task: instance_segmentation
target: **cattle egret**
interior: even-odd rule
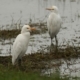
[[[55,36],[56,46],[58,46],[57,35],[57,34],[59,31],[61,27],[61,19],[60,15],[58,11],[58,8],[55,6],[50,7],[52,8],[47,8],[45,9],[51,11],[51,13],[48,18],[47,23],[48,30],[51,40],[51,46],[52,44],[52,40]]]
[[[25,25],[22,27],[21,34],[18,35],[15,40],[13,44],[12,51],[12,64],[15,65],[18,61],[18,65],[21,65],[21,61],[22,55],[23,57],[27,49],[30,39],[30,32],[33,30],[35,30],[35,28],[31,28],[29,25]]]

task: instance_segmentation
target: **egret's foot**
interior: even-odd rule
[[[51,43],[51,47],[54,47],[54,45],[55,44]]]
[[[52,43],[50,47],[50,52],[51,54],[54,50],[54,44]]]
[[[58,46],[56,46],[55,49],[55,53],[58,53]]]
[[[21,63],[21,59],[18,59],[18,66],[20,70],[22,67]]]

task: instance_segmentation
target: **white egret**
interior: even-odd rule
[[[58,46],[57,35],[57,34],[59,31],[61,27],[61,19],[60,15],[58,11],[58,8],[55,6],[50,7],[52,8],[45,8],[50,11],[51,11],[51,13],[48,18],[47,23],[48,30],[51,40],[51,46],[52,44],[52,40],[55,36],[56,43],[56,46]]]
[[[22,55],[23,57],[27,49],[30,39],[30,32],[33,30],[35,30],[35,28],[31,28],[29,25],[25,25],[22,27],[21,34],[18,35],[15,40],[13,44],[12,51],[12,64],[14,65],[18,62],[19,65],[21,65],[21,61]]]

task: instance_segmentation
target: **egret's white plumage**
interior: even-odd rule
[[[52,45],[52,40],[55,36],[56,44],[57,45],[58,45],[57,38],[56,36],[59,31],[61,27],[61,19],[60,15],[58,11],[58,8],[55,6],[50,7],[52,8],[48,8],[46,9],[51,11],[51,12],[48,18],[47,23],[48,31],[51,39],[51,43]]]
[[[32,29],[29,25],[25,25],[22,27],[21,34],[18,35],[15,40],[13,44],[12,51],[12,64],[15,65],[17,61],[18,63],[20,59],[21,62],[22,55],[23,57],[27,49],[29,43],[30,37],[30,31],[35,29],[33,27]]]

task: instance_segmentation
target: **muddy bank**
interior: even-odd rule
[[[13,29],[11,30],[0,30],[0,38],[5,39],[15,38],[19,33],[20,35],[21,29]],[[38,25],[40,24],[38,23],[34,23],[29,25],[36,28],[36,31],[31,32],[31,35],[37,34],[44,33],[47,31],[47,27],[45,26],[43,26],[43,24]]]
[[[0,30],[0,38],[5,39],[11,38],[15,38],[17,34],[18,35],[20,32],[20,30]]]
[[[79,47],[75,49],[72,47],[67,47],[69,48],[62,49],[58,49],[58,52],[57,53],[54,51],[50,53],[51,52],[43,53],[45,52],[41,53],[43,52],[32,53],[34,54],[25,55],[22,59],[22,65],[25,71],[32,70],[39,70],[48,68],[52,66],[59,66],[63,63],[57,63],[50,65],[48,65],[50,61],[54,60],[52,59],[57,59],[57,60],[61,59],[65,59],[70,60],[71,58],[75,58],[79,57],[80,53],[79,48],[80,50],[80,47]],[[1,64],[5,66],[12,66],[11,60],[11,56],[3,56],[5,57],[0,56],[0,64]],[[19,66],[15,65],[18,66],[16,68]],[[46,66],[47,65],[49,66]]]
[[[8,39],[15,38],[19,33],[20,35],[21,30],[16,30],[18,29],[14,30],[1,30],[0,33],[0,38],[4,39]],[[31,35],[35,34],[39,34],[40,32],[38,30],[34,32],[31,32]]]

